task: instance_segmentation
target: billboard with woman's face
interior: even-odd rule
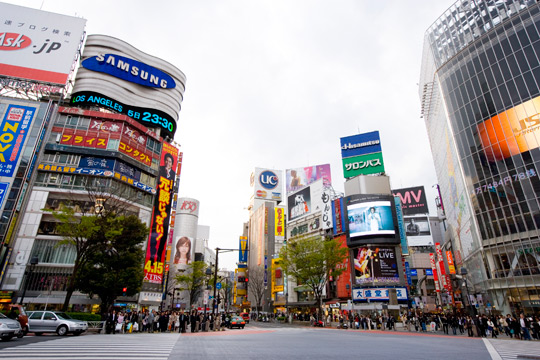
[[[178,237],[175,248],[175,253],[173,263],[176,265],[187,265],[191,263],[191,259],[192,247],[193,242],[191,238],[186,236]]]

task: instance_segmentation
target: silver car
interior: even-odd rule
[[[28,331],[34,333],[38,336],[44,333],[56,332],[58,335],[63,336],[68,333],[72,333],[75,335],[79,335],[88,329],[88,323],[85,321],[73,319],[68,315],[62,312],[48,311],[34,311],[29,313],[28,318]]]
[[[19,322],[16,320],[11,319],[4,315],[5,314],[0,313],[0,338],[5,341],[9,340],[15,336],[19,336],[22,335],[22,329]]]

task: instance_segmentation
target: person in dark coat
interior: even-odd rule
[[[190,320],[188,315],[184,313],[184,310],[181,310],[181,312],[179,316],[179,332],[181,333],[185,333],[186,331],[186,324],[189,324],[189,320]]]
[[[198,321],[197,318],[196,310],[193,310],[190,316],[191,333],[194,333],[196,330],[196,325]]]

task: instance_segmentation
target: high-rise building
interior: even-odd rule
[[[456,292],[466,306],[477,306],[482,311],[498,310],[505,313],[537,313],[540,305],[540,208],[539,204],[540,182],[538,174],[540,154],[540,5],[535,1],[466,1],[460,0],[453,4],[426,32],[419,88],[422,105],[422,113],[430,140],[437,175],[448,225],[446,236],[453,250],[458,274],[464,278],[458,282],[464,286]]]

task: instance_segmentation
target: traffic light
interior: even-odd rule
[[[123,290],[123,296],[126,296],[127,288],[128,287],[124,287]]]
[[[249,281],[247,276],[246,278],[245,276],[244,281],[245,282],[247,283]]]

